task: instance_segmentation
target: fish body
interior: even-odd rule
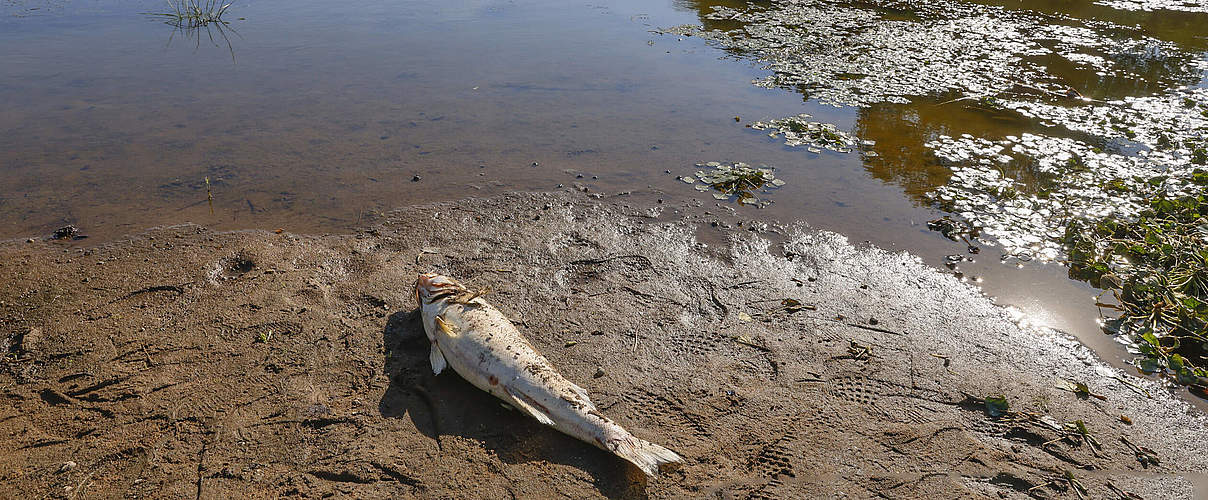
[[[584,389],[563,377],[520,333],[508,318],[484,300],[479,293],[472,292],[451,278],[430,272],[419,276],[415,287],[425,332],[431,343],[430,364],[437,375],[448,366],[472,384],[544,424],[624,458],[652,476],[657,475],[659,464],[683,461],[679,455],[663,447],[637,438],[599,412]]]

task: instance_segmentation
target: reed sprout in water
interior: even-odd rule
[[[213,37],[215,29],[227,46],[234,63],[234,52],[227,31],[238,34],[222,17],[233,3],[222,3],[218,0],[166,0],[167,10],[162,12],[149,12],[145,14],[161,20],[175,29],[169,39],[169,46],[179,31],[185,37],[195,42],[195,50],[199,47],[202,40],[201,31],[204,30],[211,43],[219,47],[219,42]]]
[[[233,4],[229,3],[223,4],[216,0],[166,0],[169,11],[148,13],[150,15],[161,17],[166,23],[181,29],[195,29],[215,23],[226,24],[222,19],[223,14]]]

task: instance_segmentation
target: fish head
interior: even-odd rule
[[[417,305],[421,308],[445,297],[454,296],[467,292],[465,287],[452,278],[438,273],[425,273],[418,276],[415,287],[415,294]]]

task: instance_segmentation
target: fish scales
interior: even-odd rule
[[[482,298],[482,292],[472,292],[452,278],[433,273],[419,275],[415,292],[425,331],[431,343],[430,362],[434,372],[439,374],[448,366],[475,386],[502,400],[514,408],[555,429],[606,450],[636,465],[648,475],[656,476],[660,465],[684,460],[677,454],[661,446],[637,438],[598,411],[585,390],[564,377],[525,339],[508,318]]]

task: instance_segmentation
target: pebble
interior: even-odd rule
[[[595,378],[600,378],[604,376],[605,375],[605,371],[602,367],[598,367],[596,371],[593,376]]]
[[[68,472],[76,468],[77,464],[73,461],[68,461],[63,463],[59,469],[60,473]]]
[[[414,175],[411,180],[413,181],[411,182],[417,182],[421,180],[421,176],[417,175]]]

